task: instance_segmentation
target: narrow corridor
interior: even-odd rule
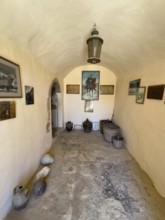
[[[18,211],[12,210],[6,219],[9,220],[70,220],[165,220],[165,199],[161,198],[154,188],[152,183],[148,176],[143,172],[135,161],[125,148],[121,149],[116,149],[109,143],[105,142],[101,133],[99,132],[84,133],[83,131],[75,131],[69,132],[63,131],[56,139],[50,153],[55,157],[55,163],[51,165],[51,171],[47,179],[47,189],[43,195],[38,197],[33,194],[25,209]]]

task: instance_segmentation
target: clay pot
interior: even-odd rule
[[[69,131],[67,132],[72,131],[73,127],[73,123],[70,121],[69,120],[66,124],[66,130]]]
[[[112,123],[112,121],[108,119],[104,120],[100,120],[100,131],[103,135],[103,127],[104,125]]]
[[[113,142],[112,140],[113,144],[114,147],[119,149],[123,147],[124,145],[124,140],[122,136],[120,134],[119,132],[115,137],[112,138]]]
[[[87,120],[83,122],[83,128],[85,133],[87,133],[91,132],[92,128],[92,122],[87,119],[85,119]]]

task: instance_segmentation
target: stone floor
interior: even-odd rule
[[[109,143],[104,141],[103,137],[100,132],[85,133],[82,131],[76,131],[68,132],[64,131],[57,137],[51,150],[51,152],[55,159],[55,163],[51,165],[51,171],[47,179],[47,189],[44,194],[38,197],[32,194],[29,202],[26,208],[19,211],[15,210],[11,211],[6,220],[34,220],[38,219],[43,220],[165,220],[165,199],[161,198],[154,188],[152,182],[148,177],[139,167],[135,161],[125,148],[121,149],[116,149]]]

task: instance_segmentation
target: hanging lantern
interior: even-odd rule
[[[96,27],[96,24],[94,24],[91,34],[91,37],[87,39],[88,49],[88,57],[87,62],[94,64],[98,63],[102,60],[100,60],[101,48],[103,43],[103,39],[98,36],[99,33]]]

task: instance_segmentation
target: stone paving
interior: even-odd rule
[[[84,133],[83,131],[75,131],[69,132],[63,131],[56,139],[50,153],[55,157],[55,163],[51,165],[51,171],[47,179],[47,189],[42,196],[36,196],[32,194],[29,202],[26,208],[19,211],[15,210],[11,211],[6,220],[34,220],[38,219],[43,220],[165,220],[165,200],[156,191],[151,181],[145,173],[140,168],[136,162],[128,152],[126,148],[120,149],[115,149],[112,145],[104,140],[102,134],[99,132]]]

